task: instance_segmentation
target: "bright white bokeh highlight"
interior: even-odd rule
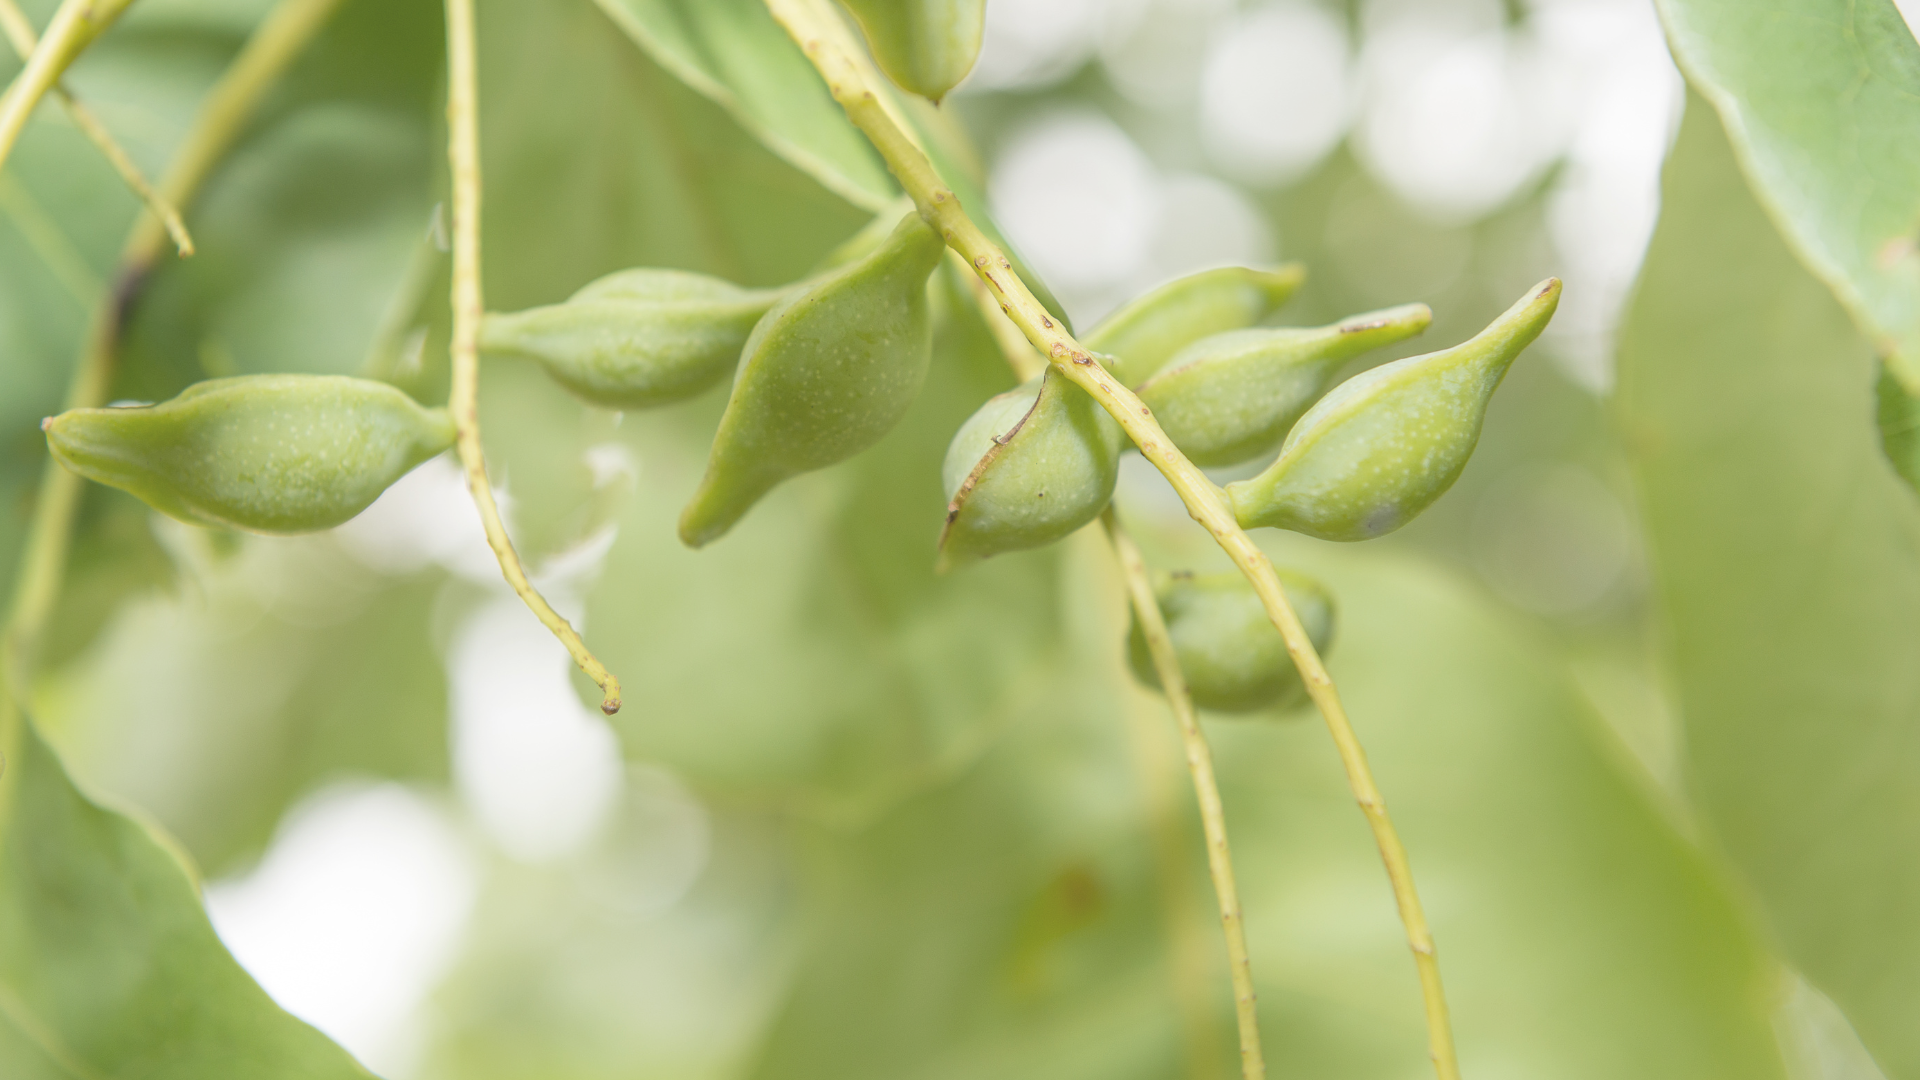
[[[572,661],[564,648],[513,594],[494,596],[467,617],[453,636],[447,660],[451,691],[453,769],[457,791],[488,837],[506,854],[525,863],[546,862],[570,853],[589,840],[620,800],[624,767],[618,743],[604,717],[582,703],[569,681]],[[560,607],[568,597],[550,591],[549,598]],[[563,610],[579,628],[578,613]]]
[[[409,1074],[419,1054],[420,1005],[456,956],[477,891],[479,874],[462,836],[435,802],[398,784],[346,785],[317,792],[289,814],[260,864],[247,874],[209,884],[206,905],[216,930],[236,958],[276,1001],[344,1046],[371,1069],[390,1078]]]
[[[1253,8],[1216,32],[1205,62],[1200,91],[1200,120],[1209,156],[1230,175],[1250,183],[1266,185],[1292,181],[1319,163],[1344,137],[1354,105],[1349,37],[1341,21],[1318,4],[1292,0]]]
[[[982,50],[975,67],[963,84],[962,90],[995,90],[1030,89],[1048,85],[1073,73],[1092,56],[1114,8],[1128,0],[1002,0],[987,4]]]
[[[1217,179],[1193,174],[1163,175],[1125,132],[1104,116],[1073,111],[1042,116],[1021,129],[1008,141],[992,172],[989,189],[995,215],[1013,243],[1056,294],[1077,326],[1086,327],[1127,299],[1174,276],[1211,266],[1270,262],[1277,249],[1263,213],[1235,188]]]

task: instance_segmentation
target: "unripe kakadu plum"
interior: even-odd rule
[[[1204,338],[1181,350],[1137,391],[1177,448],[1196,464],[1212,467],[1234,465],[1271,451],[1300,417],[1325,391],[1344,362],[1369,350],[1421,333],[1431,322],[1431,312],[1425,305],[1416,304],[1359,315],[1322,328],[1260,328],[1231,331]]]
[[[1177,351],[1208,335],[1252,326],[1288,299],[1305,278],[1305,270],[1296,263],[1267,270],[1239,267],[1215,268],[1179,278],[1130,301],[1107,317],[1082,340],[1088,349],[1103,356],[1103,364],[1124,386],[1135,387],[1157,372]]]
[[[1487,404],[1513,361],[1540,333],[1556,309],[1561,287],[1557,278],[1542,282],[1476,337],[1452,349],[1391,362],[1353,377],[1320,400],[1294,425],[1273,465],[1258,476],[1225,488],[1242,527],[1275,526],[1327,540],[1356,541],[1377,537],[1401,527],[1441,496],[1460,475],[1478,442]]]
[[[1155,586],[1158,601],[1194,704],[1215,711],[1240,713],[1295,705],[1305,699],[1305,689],[1283,638],[1266,613],[1258,595],[1244,577],[1236,573],[1206,574],[1177,573],[1159,576]],[[1316,580],[1290,571],[1277,571],[1283,590],[1319,653],[1326,654],[1335,633],[1335,606],[1330,592]],[[1150,688],[1163,688],[1143,631],[1136,615],[1128,637],[1128,661],[1135,676]]]
[[[983,35],[986,0],[841,0],[860,23],[876,60],[892,81],[908,91],[938,102],[969,73],[978,55]]]
[[[779,290],[749,291],[714,277],[678,270],[643,268],[618,272],[588,284],[563,303],[514,313],[489,313],[482,322],[481,347],[486,351],[537,360],[555,380],[588,403],[614,409],[641,409],[677,402],[706,390],[732,369],[752,328],[781,295]]]
[[[354,517],[404,474],[451,446],[456,432],[445,408],[425,408],[388,384],[343,376],[252,375],[201,382],[159,406],[74,409],[42,422],[54,457],[81,476],[130,492],[158,510],[183,521],[271,534],[297,534],[333,527]]]
[[[943,467],[943,481],[949,503],[937,567],[943,571],[1000,553],[1043,546],[1069,534],[1095,518],[1113,496],[1124,433],[1107,412],[1059,372],[1050,369],[1040,377],[988,401],[962,426],[951,443]]]
[[[756,501],[783,480],[842,461],[876,443],[899,422],[924,382],[932,351],[926,282],[944,252],[944,242],[916,214],[905,215],[884,244],[865,257],[784,296],[758,321],[745,345],[731,396],[717,432],[703,481],[680,518],[680,537],[688,546],[699,547],[725,534]]]

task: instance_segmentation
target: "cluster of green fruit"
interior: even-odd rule
[[[1370,539],[1404,525],[1453,484],[1477,442],[1486,403],[1514,358],[1540,331],[1557,303],[1558,281],[1543,283],[1475,338],[1455,348],[1375,367],[1328,391],[1343,364],[1363,352],[1420,333],[1431,319],[1423,304],[1394,308],[1311,329],[1255,326],[1298,287],[1298,267],[1270,270],[1225,268],[1189,275],[1133,301],[1094,329],[1085,341],[1121,383],[1135,387],[1179,451],[1204,466],[1234,465],[1281,447],[1268,470],[1224,489],[1242,526],[1276,526],[1331,540]],[[535,359],[570,391],[595,406],[634,410],[684,400],[735,374],[702,482],[679,521],[682,541],[697,548],[719,538],[781,481],[843,461],[876,443],[901,420],[925,379],[931,356],[930,280],[945,246],[917,214],[909,213],[887,232],[872,232],[824,273],[781,289],[754,291],[691,272],[636,268],[592,282],[563,304],[486,317],[481,342],[489,352]],[[455,430],[444,409],[427,409],[383,383],[346,377],[278,375],[210,380],[159,406],[73,410],[44,423],[53,453],[76,473],[129,491],[164,513],[192,522],[281,535],[329,528],[354,516],[409,470],[451,445]],[[984,404],[956,433],[943,470],[950,505],[938,552],[943,568],[1054,542],[1092,521],[1112,498],[1125,437],[1118,423],[1079,387],[1052,371]],[[1162,603],[1197,702],[1225,710],[1261,708],[1298,691],[1292,665],[1252,591],[1239,580],[1174,577],[1162,585]],[[1297,578],[1288,583],[1320,646],[1331,636],[1332,606],[1318,586]]]

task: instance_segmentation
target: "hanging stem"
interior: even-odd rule
[[[0,101],[0,165],[4,164],[32,112],[41,100],[56,84],[66,69],[95,38],[112,24],[133,0],[64,0],[50,22],[46,33]]]
[[[340,0],[283,0],[261,24],[205,99],[185,140],[161,182],[160,191],[171,205],[188,206],[206,178],[238,137],[259,100],[331,15]],[[52,613],[63,580],[74,519],[79,505],[83,481],[51,459],[44,471],[5,627],[0,633],[0,755],[10,761],[18,744],[23,700],[27,692],[35,648]],[[66,396],[66,409],[101,406],[107,401],[125,322],[143,284],[167,244],[163,222],[153,215],[140,215],[123,246],[111,293],[100,301]],[[11,798],[0,793],[0,820],[8,813]]]
[[[1208,862],[1226,941],[1238,1023],[1243,1076],[1248,1080],[1264,1080],[1266,1069],[1260,1041],[1251,965],[1226,829],[1224,811],[1214,772],[1211,752],[1198,718],[1142,555],[1110,504],[1100,517],[1119,562],[1134,611],[1148,645],[1161,686],[1178,725],[1199,806],[1207,847]]]
[[[186,258],[194,253],[193,242],[177,209],[155,190],[130,157],[96,116],[61,82],[56,82],[51,90],[62,102],[75,126],[97,147],[131,190],[163,224],[181,256]],[[38,45],[38,37],[31,23],[13,0],[0,0],[0,28],[22,60],[29,60]]]
[[[588,649],[569,622],[558,614],[531,583],[501,519],[486,470],[478,414],[478,334],[484,310],[481,277],[480,228],[481,183],[478,142],[476,44],[472,0],[446,0],[449,68],[448,110],[452,180],[452,382],[449,406],[457,431],[456,446],[489,543],[509,584],[539,619],[561,641],[577,664],[603,691],[602,711],[611,716],[621,708],[620,683]]]
[[[1177,450],[1136,395],[1119,382],[1048,313],[1014,271],[1010,261],[967,215],[952,191],[883,106],[884,89],[861,66],[845,25],[821,0],[766,0],[767,6],[809,58],[854,125],[867,136],[928,223],[973,267],[1000,307],[1051,364],[1103,406],[1179,494],[1190,515],[1205,527],[1253,586],[1274,626],[1281,632],[1309,694],[1324,717],[1343,764],[1352,791],[1372,831],[1383,860],[1418,971],[1425,1006],[1430,1055],[1440,1080],[1458,1080],[1459,1070],[1433,940],[1418,899],[1407,856],[1334,685],[1266,557],[1238,523],[1223,492]]]

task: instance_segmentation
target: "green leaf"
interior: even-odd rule
[[[1744,169],[1768,212],[1808,267],[1834,291],[1909,390],[1920,394],[1920,146],[1912,136],[1920,126],[1920,49],[1893,0],[1658,0],[1673,52],[1692,83],[1718,110]]]
[[[191,557],[178,595],[147,594],[127,602],[97,645],[48,677],[37,706],[44,728],[86,782],[149,811],[213,874],[226,873],[260,854],[287,809],[328,780],[347,774],[440,784],[448,775],[446,676],[429,624],[444,576],[434,572],[396,581],[366,570],[329,542],[248,538],[219,561]],[[167,523],[178,544],[218,536]]]
[[[81,794],[31,724],[14,716],[23,727],[0,787],[5,826],[0,828],[0,1071],[11,1080],[56,1080],[136,1076],[160,1080],[367,1077],[366,1071],[314,1029],[282,1012],[228,955],[208,922],[188,870],[159,834],[133,819],[105,809]]]
[[[846,118],[806,58],[759,0],[595,0],[607,14],[666,70],[722,107],[764,144],[854,204],[875,212],[886,209],[898,192],[876,152]]]
[[[1718,877],[1615,766],[1604,733],[1550,656],[1444,575],[1416,562],[1314,550],[1304,567],[1334,584],[1345,619],[1334,668],[1410,848],[1441,951],[1466,1074],[1590,1078],[1782,1077],[1768,1014],[1771,968]],[[1151,1079],[1181,1071],[1156,881],[1143,834],[1118,659],[1124,621],[1084,631],[1035,701],[1042,708],[958,782],[915,796],[865,830],[810,830],[804,840],[810,946],[759,1055],[753,1077]],[[1303,711],[1290,723],[1210,723],[1247,918],[1271,1073],[1331,1078],[1421,1075],[1427,1069],[1417,979],[1377,854],[1319,719]],[[1221,1060],[1231,1060],[1231,1012],[1210,899],[1199,939],[1207,950]],[[1148,698],[1148,708],[1183,808],[1192,805],[1164,706]],[[1195,893],[1206,897],[1197,824],[1183,820]]]
[[[1745,187],[1719,122],[1694,98],[1667,168],[1662,217],[1622,334],[1618,418],[1632,455],[1651,543],[1667,662],[1679,696],[1694,792],[1709,827],[1753,890],[1786,957],[1846,1012],[1890,1079],[1920,1078],[1920,923],[1911,917],[1920,904],[1920,803],[1913,798],[1913,777],[1920,768],[1920,508],[1881,455],[1873,423],[1875,372],[1870,349],[1826,290],[1795,261]]]

